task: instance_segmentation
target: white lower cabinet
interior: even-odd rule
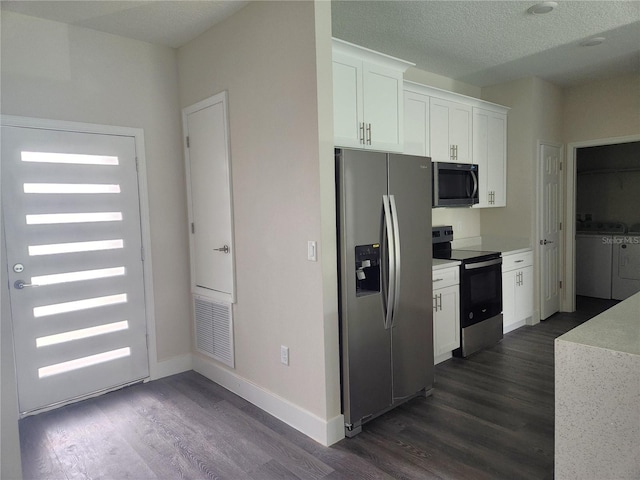
[[[502,275],[503,301],[503,333],[509,332],[526,324],[527,320],[530,320],[533,314],[533,253],[531,251],[517,254],[503,256]]]
[[[460,347],[459,272],[459,266],[437,270],[433,270],[433,312],[434,365],[452,357],[452,351]]]

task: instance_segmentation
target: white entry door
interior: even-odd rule
[[[194,293],[229,302],[235,302],[234,260],[235,254],[233,239],[231,191],[231,180],[227,115],[227,102],[226,91],[183,110],[183,123],[187,139],[186,164],[189,199],[189,214],[191,225],[191,248],[192,288]]]
[[[542,143],[539,148],[539,167],[540,171],[539,200],[539,250],[541,318],[545,320],[560,309],[560,256],[561,188],[561,147]]]
[[[27,413],[149,377],[139,197],[134,137],[2,125],[2,207],[5,225],[8,271],[20,412]]]

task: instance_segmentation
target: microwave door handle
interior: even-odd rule
[[[477,175],[475,171],[470,171],[474,183],[474,187],[471,196],[472,200],[476,195],[478,191],[478,180]]]
[[[396,309],[399,304],[400,290],[401,266],[401,244],[398,219],[398,212],[394,195],[390,195],[390,203],[392,215],[392,221],[394,233],[395,260],[394,271],[395,282],[394,289],[394,299],[391,318],[391,326],[395,326],[395,317]]]
[[[391,327],[393,315],[393,302],[395,294],[395,274],[395,243],[389,198],[388,194],[383,196],[384,223],[383,227],[386,234],[387,242],[383,242],[383,246],[387,254],[388,288],[386,294],[386,298],[383,296],[383,303],[386,307],[384,322],[385,330]]]

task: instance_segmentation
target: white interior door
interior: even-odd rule
[[[226,91],[184,110],[183,118],[185,131],[188,138],[186,156],[190,206],[191,240],[192,287],[195,293],[231,302],[235,301],[234,255],[232,216],[230,164],[228,140]]]
[[[560,310],[560,236],[561,202],[561,147],[552,145],[541,144],[539,148],[539,167],[540,171],[539,200],[539,257],[541,318],[545,319]]]
[[[146,378],[149,374],[139,198],[134,137],[11,126],[2,126],[2,197],[20,412],[25,413]]]

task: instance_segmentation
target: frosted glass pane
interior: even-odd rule
[[[82,154],[51,153],[47,152],[36,152],[24,151],[20,153],[22,162],[52,163],[69,164],[113,165],[118,165],[119,161],[117,156],[90,155]]]
[[[70,253],[106,250],[123,248],[124,244],[123,239],[115,239],[113,240],[107,240],[83,242],[64,243],[43,245],[28,246],[28,251],[30,256]]]
[[[91,213],[74,213],[52,214],[38,214],[26,215],[26,223],[30,225],[39,224],[54,224],[77,223],[103,222],[116,221],[122,221],[122,212],[93,212]]]
[[[70,331],[42,337],[36,339],[36,345],[38,348],[51,345],[69,342],[70,341],[92,337],[128,329],[129,325],[128,321],[122,321],[103,325]]]
[[[111,184],[63,184],[41,183],[24,183],[23,188],[25,193],[52,194],[86,194],[109,193],[120,193],[120,186]]]
[[[31,283],[40,286],[88,280],[104,278],[123,275],[125,274],[125,267],[115,267],[113,268],[99,269],[83,271],[37,276],[31,277]]]
[[[130,356],[131,351],[130,347],[126,347],[119,349],[110,351],[77,359],[52,365],[44,367],[38,369],[39,378],[42,378],[87,367],[124,357]]]
[[[127,294],[119,294],[115,295],[106,296],[56,304],[42,306],[33,308],[34,317],[48,316],[57,314],[89,309],[94,308],[127,302]]]

